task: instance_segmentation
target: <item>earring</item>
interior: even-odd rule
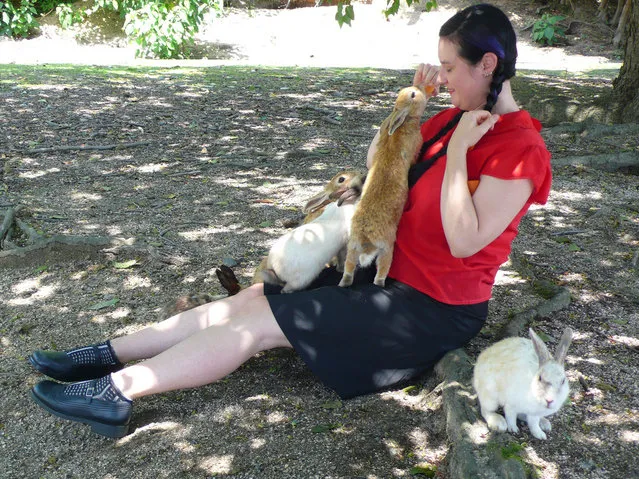
[[[492,70],[491,72],[484,72],[483,75],[486,79],[487,78],[493,75],[493,74]]]

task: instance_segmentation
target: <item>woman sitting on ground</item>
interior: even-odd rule
[[[488,313],[488,302],[497,270],[507,258],[520,221],[532,203],[546,203],[551,183],[550,156],[539,133],[540,123],[516,106],[509,79],[515,75],[516,39],[512,24],[501,10],[489,5],[474,5],[457,13],[441,27],[438,51],[440,66],[420,65],[414,76],[415,86],[447,87],[453,106],[437,114],[421,125],[424,142],[417,164],[409,172],[410,192],[398,229],[392,265],[385,289],[373,284],[374,268],[358,270],[352,288],[337,287],[341,274],[327,268],[307,290],[281,295],[274,284],[256,284],[233,296],[181,313],[129,335],[98,344],[60,352],[36,351],[29,359],[37,370],[66,384],[44,380],[31,389],[34,400],[46,410],[62,418],[89,424],[96,433],[117,438],[127,434],[134,401],[147,395],[208,384],[225,377],[258,352],[279,347],[293,348],[322,382],[345,398],[392,388],[429,370],[446,352],[463,346],[481,330]],[[369,150],[369,160],[375,151],[376,139]]]

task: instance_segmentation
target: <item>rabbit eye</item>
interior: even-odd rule
[[[411,98],[415,98],[416,94],[417,93],[413,92],[411,94]]]
[[[564,378],[561,383],[561,385],[564,385],[566,381],[566,379]]]
[[[343,183],[345,181],[345,177],[341,176],[340,178],[339,176],[338,183]]]
[[[545,380],[540,374],[538,377],[539,382],[544,386],[546,387],[551,386],[551,384],[550,382]]]

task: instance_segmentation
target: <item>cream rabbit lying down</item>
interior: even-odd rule
[[[530,339],[515,337],[504,339],[492,345],[479,355],[474,370],[473,385],[477,393],[482,415],[491,429],[502,432],[507,430],[514,433],[519,432],[516,422],[518,418],[526,421],[532,435],[538,439],[546,439],[546,432],[550,432],[551,424],[546,417],[558,411],[568,397],[569,387],[564,368],[564,362],[572,337],[572,330],[566,327],[553,358],[544,343],[533,330],[529,329]],[[496,412],[499,406],[503,407],[505,418]]]

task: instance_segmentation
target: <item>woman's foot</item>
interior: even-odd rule
[[[98,379],[70,384],[61,384],[46,380],[39,383],[31,390],[32,397],[37,404],[49,412],[64,419],[90,424],[94,433],[107,437],[118,438],[125,436],[128,432],[132,408],[132,402],[124,397],[114,385],[109,374]]]
[[[109,341],[107,342],[66,351],[62,352],[37,350],[28,359],[36,370],[54,379],[65,382],[71,382],[99,378],[119,370],[125,366],[117,360]]]

